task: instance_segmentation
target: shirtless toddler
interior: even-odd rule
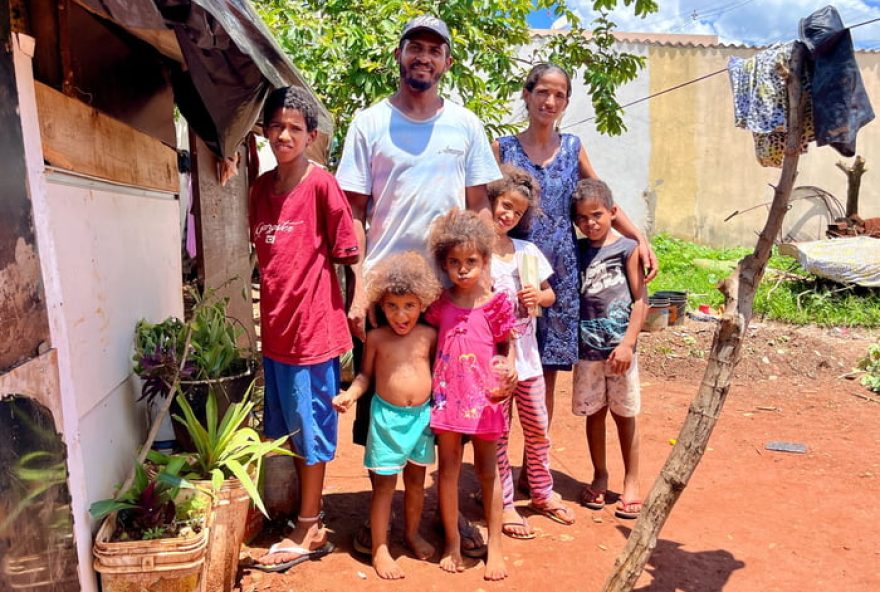
[[[370,516],[372,543],[372,563],[378,575],[386,580],[404,578],[404,572],[390,554],[387,542],[392,500],[399,472],[403,473],[405,489],[404,507],[406,544],[417,558],[424,560],[432,556],[436,549],[418,534],[423,503],[426,467],[435,461],[434,438],[429,426],[432,377],[431,368],[437,336],[435,329],[418,323],[420,314],[438,297],[441,286],[424,258],[413,251],[390,256],[374,266],[367,278],[367,292],[371,303],[377,303],[387,322],[367,334],[362,369],[350,386],[333,399],[333,406],[343,413],[375,383],[376,396],[372,398],[370,425],[365,451],[364,466],[374,474]]]

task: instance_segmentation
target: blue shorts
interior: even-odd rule
[[[307,465],[311,465],[332,460],[336,451],[338,417],[331,400],[339,393],[340,375],[340,365],[338,357],[322,363],[300,366],[287,364],[263,357],[265,380],[264,407],[264,435],[273,439],[289,435],[293,452],[302,457]]]
[[[378,393],[372,397],[370,423],[366,444],[364,464],[368,470],[381,475],[394,475],[400,473],[408,462],[422,466],[433,464],[435,460],[434,436],[430,429],[430,403],[426,401],[423,405],[403,407],[386,402]]]

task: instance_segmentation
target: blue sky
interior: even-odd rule
[[[834,2],[827,0],[658,0],[660,10],[644,19],[634,16],[630,8],[618,8],[612,15],[620,31],[718,35],[720,42],[762,45],[796,38],[799,19],[830,3],[836,6],[845,24],[852,25],[875,18],[880,18],[880,0],[838,0]],[[880,21],[851,30],[857,48],[880,50]],[[591,0],[567,0],[568,6],[580,14],[586,25],[593,17]],[[552,16],[543,11],[537,11],[529,17],[530,26],[537,28],[550,28],[553,22]]]

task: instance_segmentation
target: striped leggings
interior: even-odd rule
[[[540,504],[549,501],[553,492],[553,480],[550,472],[549,459],[550,442],[548,434],[548,418],[545,395],[545,384],[543,376],[533,378],[518,382],[514,394],[504,402],[506,416],[511,427],[512,403],[515,398],[519,419],[523,430],[526,461],[525,468],[533,503]],[[514,507],[514,490],[512,472],[508,455],[509,430],[500,437],[497,446],[497,461],[502,487],[504,509]]]

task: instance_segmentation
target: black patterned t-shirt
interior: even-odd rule
[[[632,239],[621,237],[613,243],[600,247],[592,247],[588,239],[578,239],[577,249],[580,303],[579,346],[579,358],[583,360],[605,360],[622,341],[628,326],[633,300],[626,274],[626,262],[638,243]]]

